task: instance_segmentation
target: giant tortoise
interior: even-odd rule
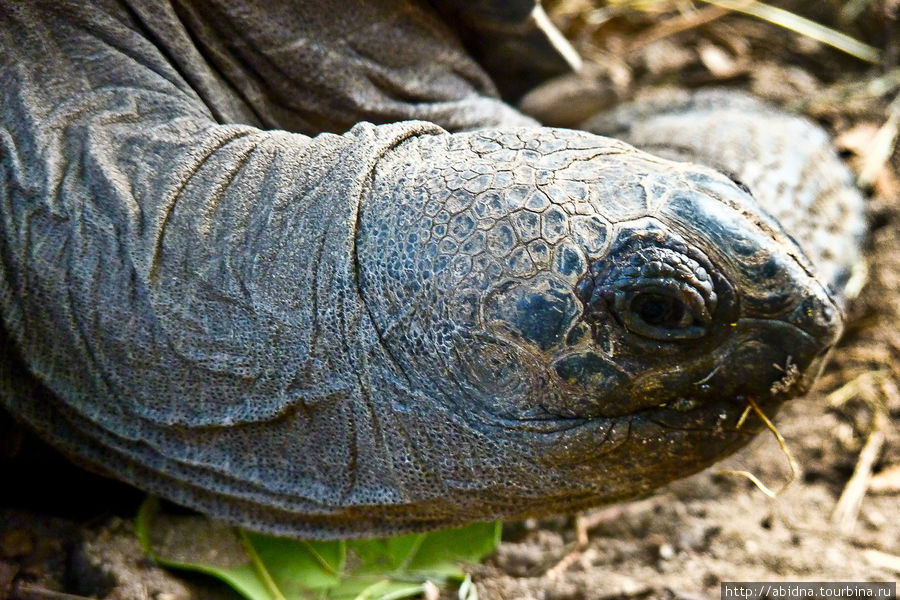
[[[0,250],[0,395],[7,410],[77,461],[219,519],[264,532],[313,538],[368,536],[572,510],[632,497],[703,468],[747,443],[762,422],[742,417],[752,403],[768,414],[809,387],[841,332],[844,288],[862,232],[861,199],[817,127],[748,98],[716,92],[671,96],[597,117],[584,126],[642,144],[654,154],[588,131],[546,128],[507,104],[536,83],[575,66],[576,57],[533,0],[271,0],[7,0],[2,3]]]

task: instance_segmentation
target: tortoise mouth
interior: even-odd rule
[[[721,418],[726,418],[723,410],[736,418],[751,406],[747,401],[748,396],[761,406],[776,408],[790,398],[768,398],[763,401],[758,401],[751,396],[738,395],[732,398],[712,403],[707,399],[681,396],[671,401],[621,414],[584,416],[554,414],[543,410],[534,412],[516,418],[497,416],[486,422],[489,426],[505,430],[513,430],[551,435],[577,431],[582,428],[595,428],[604,424],[612,426],[619,423],[626,423],[633,419],[639,419],[662,424],[670,421],[666,416],[679,414],[678,421],[682,423],[676,428],[701,431],[706,420],[698,417],[703,413],[715,413]],[[698,426],[691,426],[688,422],[696,422]],[[720,425],[716,425],[716,429],[720,429]]]
[[[576,491],[592,490],[603,498],[614,496],[628,497],[651,490],[661,485],[701,470],[737,451],[751,441],[766,425],[754,414],[746,398],[723,398],[716,402],[693,407],[669,405],[647,409],[625,417],[586,419],[575,425],[569,420],[556,421],[557,429],[552,429],[545,423],[540,436],[536,437],[537,451],[531,451],[537,467],[562,471],[567,488]],[[769,419],[774,418],[784,398],[767,398],[757,404]]]

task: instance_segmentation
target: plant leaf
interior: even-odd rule
[[[480,523],[461,528],[388,538],[329,542],[297,540],[268,536],[240,530],[197,515],[189,516],[170,514],[162,510],[158,501],[151,497],[142,505],[137,518],[136,531],[141,544],[150,557],[164,566],[204,573],[221,579],[249,600],[397,600],[421,595],[426,580],[440,586],[464,581],[465,574],[459,563],[476,563],[496,548],[500,537],[500,523]]]

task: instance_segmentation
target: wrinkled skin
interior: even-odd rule
[[[282,2],[272,19],[235,3],[194,7],[12,3],[2,8],[3,89],[0,282],[3,335],[0,391],[6,407],[64,451],[119,478],[222,519],[262,531],[320,538],[374,535],[570,510],[638,495],[702,468],[746,443],[760,423],[737,424],[751,397],[768,412],[808,387],[841,331],[841,290],[846,265],[818,251],[812,235],[801,247],[774,217],[782,198],[755,196],[718,170],[654,157],[621,142],[585,132],[543,128],[495,98],[492,84],[433,12],[411,3],[362,3],[350,10],[366,28],[332,19],[314,5]],[[828,231],[854,245],[859,227],[843,220]],[[802,177],[789,171],[773,188],[804,190]],[[844,211],[859,213],[858,196],[847,196]],[[830,154],[836,181],[847,176]],[[760,162],[748,146],[747,164]]]

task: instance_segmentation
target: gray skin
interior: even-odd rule
[[[212,516],[261,531],[310,538],[369,536],[578,509],[647,493],[661,484],[701,469],[745,444],[761,425],[756,419],[736,427],[751,398],[769,413],[808,387],[842,329],[841,289],[850,257],[829,258],[801,216],[787,232],[772,214],[790,214],[810,189],[795,169],[774,169],[776,194],[754,196],[717,169],[654,157],[616,140],[581,131],[543,128],[498,99],[497,89],[445,20],[453,9],[409,2],[265,2],[125,3],[7,2],[0,7],[0,166],[0,312],[0,398],[7,409],[78,461]],[[846,218],[825,228],[855,252],[862,201],[844,188],[848,176],[820,138],[785,149],[826,161],[825,175]],[[746,164],[789,163],[753,137],[738,154]],[[692,137],[674,127],[668,140]]]

